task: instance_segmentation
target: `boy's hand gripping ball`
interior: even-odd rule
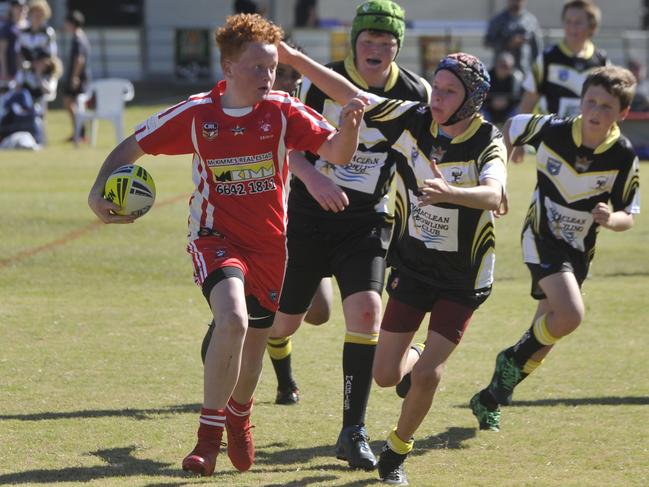
[[[119,167],[110,175],[106,182],[104,192],[104,198],[120,206],[120,209],[116,213],[120,215],[128,215],[139,217],[148,212],[153,205],[156,193],[155,185],[152,177],[145,169],[137,165],[133,164]]]

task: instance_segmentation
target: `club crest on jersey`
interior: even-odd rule
[[[218,124],[214,122],[203,122],[202,127],[202,134],[203,138],[209,141],[213,139],[218,136]]]
[[[547,163],[547,169],[550,174],[554,176],[558,175],[560,171],[561,167],[561,162],[557,160],[552,158],[548,158]]]
[[[598,177],[595,182],[595,189],[598,190],[603,190],[606,188],[608,181],[608,177],[607,177],[601,176],[603,177]]]
[[[445,154],[446,150],[439,146],[433,146],[431,150],[429,158],[431,162],[437,162],[435,163],[441,162]]]
[[[232,133],[236,136],[243,135],[245,132],[245,128],[238,125],[230,129]]]
[[[569,76],[569,74],[568,70],[564,69],[561,69],[559,72],[559,79],[564,82],[568,80]]]
[[[579,173],[587,171],[593,161],[588,159],[586,156],[577,156],[576,159],[575,164],[575,168]]]
[[[451,182],[455,184],[457,184],[461,182],[462,177],[463,173],[463,169],[460,167],[453,167],[451,170]]]
[[[266,120],[261,120],[259,123],[260,130],[264,133],[268,133],[271,131],[272,127],[272,125]]]

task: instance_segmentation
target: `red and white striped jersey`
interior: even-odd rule
[[[220,81],[211,92],[191,96],[186,100],[151,117],[136,128],[135,137],[144,152],[155,155],[162,154],[172,155],[193,153],[193,180],[196,187],[190,200],[189,239],[193,240],[203,234],[218,232],[241,248],[262,252],[275,252],[285,245],[284,238],[277,238],[285,235],[288,162],[288,152],[292,149],[316,153],[322,144],[335,130],[321,115],[284,92],[271,91],[250,113],[240,117],[231,117],[223,111],[220,99],[226,88],[225,81]]]

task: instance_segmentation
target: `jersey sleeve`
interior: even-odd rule
[[[553,115],[543,115],[521,114],[512,118],[508,134],[511,142],[513,146],[531,145],[538,148],[542,138],[545,127],[552,122],[563,120]]]
[[[320,147],[336,130],[322,115],[295,98],[291,98],[290,107],[288,113],[287,128],[285,138],[285,142],[288,149],[293,149],[317,153]]]
[[[165,110],[153,115],[136,127],[134,134],[137,142],[145,153],[153,155],[163,154],[168,155],[190,154],[194,152],[194,147],[192,141],[192,133],[193,113],[191,101],[187,100]]]
[[[536,60],[532,63],[531,69],[526,72],[523,82],[523,87],[524,91],[532,93],[538,93],[540,89],[540,86],[543,80],[542,80],[544,68],[544,61],[543,52],[537,56]]]
[[[640,208],[639,170],[639,158],[636,156],[631,164],[624,170],[619,173],[614,183],[611,195],[611,203],[613,207],[613,211],[624,211],[629,214],[640,214]]]
[[[394,143],[405,131],[409,131],[416,139],[422,124],[423,116],[428,112],[428,107],[425,103],[414,101],[409,101],[393,99],[387,99],[374,94],[362,93],[369,101],[369,108],[367,108],[364,117],[365,122],[368,127],[378,129],[390,143]]]
[[[499,182],[505,191],[507,180],[506,166],[507,156],[507,151],[501,134],[498,131],[492,138],[489,144],[481,154],[478,159],[478,166],[480,170],[479,180],[481,184],[487,179],[493,179]]]

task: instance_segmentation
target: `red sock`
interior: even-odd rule
[[[251,412],[253,403],[253,398],[247,404],[241,404],[236,401],[231,397],[228,402],[226,409],[226,414],[229,422],[236,424],[243,424],[248,418]]]
[[[198,438],[210,441],[218,440],[219,442],[225,425],[225,409],[215,409],[201,408],[201,415],[199,421]]]

